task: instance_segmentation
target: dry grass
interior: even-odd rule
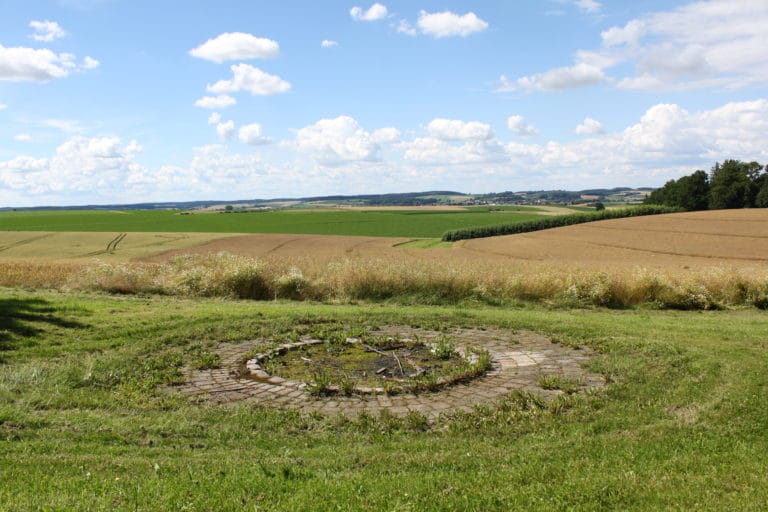
[[[345,258],[327,262],[306,258],[272,258],[256,259],[224,253],[203,256],[182,256],[165,263],[98,263],[87,265],[45,262],[37,263],[4,263],[0,275],[0,285],[107,291],[113,293],[151,293],[186,296],[214,296],[259,299],[321,300],[325,301],[392,300],[426,303],[446,303],[471,300],[493,303],[522,300],[572,306],[589,305],[619,308],[651,303],[659,307],[685,309],[709,309],[727,306],[753,305],[763,308],[768,307],[768,271],[746,273],[737,269],[722,267],[679,273],[639,267],[612,271],[554,268],[538,264],[499,266],[486,263],[456,262],[450,265],[435,265],[431,262],[397,258]]]

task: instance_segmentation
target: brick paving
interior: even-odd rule
[[[458,329],[443,333],[408,327],[390,326],[371,334],[397,335],[403,338],[417,336],[422,341],[448,333],[458,344],[489,350],[494,366],[484,376],[466,383],[450,386],[438,391],[399,395],[371,394],[349,396],[313,396],[296,383],[273,378],[255,380],[244,377],[247,356],[258,346],[263,345],[265,340],[222,345],[218,350],[221,360],[220,368],[207,370],[184,370],[186,382],[172,390],[192,396],[199,400],[225,404],[246,403],[292,409],[329,415],[341,414],[354,417],[364,412],[376,415],[385,410],[394,415],[405,415],[411,412],[419,412],[432,419],[442,413],[459,410],[470,411],[477,405],[492,402],[515,390],[523,390],[551,400],[563,391],[542,389],[538,384],[541,376],[558,376],[577,382],[582,390],[603,386],[605,381],[601,375],[588,372],[583,365],[595,354],[587,348],[576,349],[556,344],[540,334],[529,331]]]

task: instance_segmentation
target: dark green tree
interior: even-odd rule
[[[736,160],[725,160],[722,165],[716,163],[711,172],[710,186],[709,209],[743,208],[752,206],[754,195],[753,185],[750,172],[753,171],[753,166]]]
[[[762,185],[759,190],[756,196],[755,202],[755,206],[761,208],[768,208],[768,175],[763,174]]]
[[[674,190],[674,203],[667,206],[677,206],[690,211],[705,210],[708,208],[710,188],[708,177],[706,172],[699,170],[688,176],[686,176],[679,179]]]

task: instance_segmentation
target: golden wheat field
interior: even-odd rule
[[[204,255],[223,251],[250,257],[286,259],[309,258],[321,263],[341,258],[392,258],[463,263],[472,262],[520,264],[561,268],[606,269],[644,267],[668,270],[690,270],[725,266],[736,269],[765,268],[768,263],[768,209],[746,209],[698,212],[608,220],[524,234],[460,241],[449,248],[425,249],[397,247],[408,239],[392,238],[302,235],[243,235],[209,240],[196,246],[176,249],[143,257],[143,261],[160,262],[185,253]]]

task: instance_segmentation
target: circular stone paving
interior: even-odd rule
[[[493,401],[510,392],[520,390],[538,395],[545,399],[551,399],[566,392],[576,392],[604,385],[604,379],[601,375],[588,372],[583,366],[595,354],[589,349],[581,347],[576,349],[556,344],[540,334],[529,331],[458,329],[440,332],[402,326],[392,326],[369,332],[371,335],[418,339],[427,342],[448,334],[459,346],[474,347],[488,351],[492,361],[491,369],[482,376],[468,382],[456,384],[436,391],[390,395],[383,393],[365,393],[346,396],[335,394],[328,396],[312,396],[304,383],[285,380],[263,371],[258,363],[259,356],[248,358],[269,340],[255,340],[235,345],[221,345],[218,350],[221,360],[220,368],[204,370],[186,369],[184,373],[186,382],[174,389],[203,401],[211,401],[222,404],[247,403],[329,414],[343,414],[354,417],[362,413],[377,414],[384,410],[395,415],[417,412],[430,417],[457,410],[472,411],[474,406]],[[310,345],[321,341],[305,338],[294,344],[285,345],[272,350],[291,350],[297,344]]]

